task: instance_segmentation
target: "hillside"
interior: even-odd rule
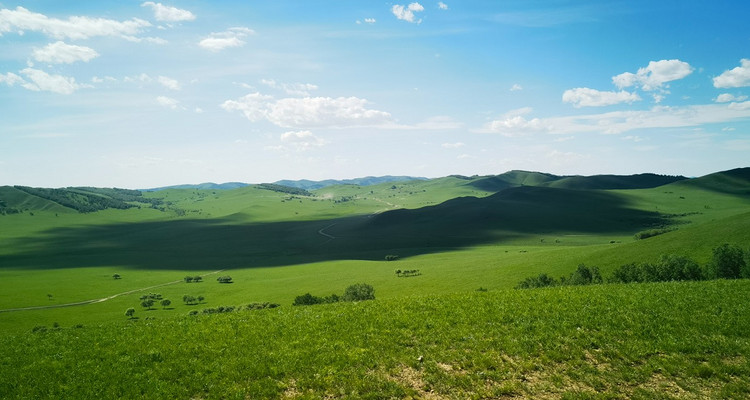
[[[272,399],[283,398],[415,398],[438,399],[479,398],[746,398],[750,393],[750,325],[749,280],[733,281],[615,285],[433,295],[305,307],[284,306],[271,310],[238,309],[227,314],[182,316],[171,319],[150,319],[157,311],[135,311],[139,318],[129,320],[121,315],[119,321],[99,326],[82,325],[43,328],[21,334],[0,336],[3,372],[0,382],[0,398],[234,398]]]

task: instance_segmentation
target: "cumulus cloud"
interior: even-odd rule
[[[287,98],[276,100],[271,97],[257,93],[253,93],[236,100],[227,100],[220,106],[227,111],[238,111],[251,121],[256,121],[264,119],[280,127],[332,127],[375,126],[385,124],[391,121],[391,115],[386,112],[367,108],[367,100],[354,97],[341,97],[337,98],[321,97]]]
[[[57,64],[63,63],[70,64],[79,61],[87,62],[94,58],[98,57],[99,55],[96,51],[88,47],[67,44],[62,41],[57,41],[57,42],[49,44],[43,48],[34,50],[32,56],[36,61]]]
[[[171,22],[188,21],[196,20],[196,16],[190,11],[169,6],[166,6],[160,3],[156,3],[149,1],[141,4],[142,7],[151,7],[154,13],[155,19],[159,21]]]
[[[283,133],[280,137],[281,142],[285,145],[293,147],[297,151],[304,151],[323,146],[326,142],[322,139],[315,136],[310,130],[305,130],[301,131],[291,131]]]
[[[179,101],[173,98],[168,97],[164,96],[158,96],[156,99],[157,104],[161,105],[160,106],[168,108],[173,110],[178,108],[179,102]]]
[[[74,78],[60,75],[53,75],[41,70],[30,68],[26,68],[20,71],[29,80],[22,83],[22,86],[27,89],[34,91],[47,91],[62,94],[70,94],[85,86],[76,83]]]
[[[400,5],[392,5],[392,12],[396,17],[397,19],[406,21],[412,23],[421,23],[422,19],[416,20],[415,17],[415,12],[420,12],[424,11],[424,7],[418,2],[412,2],[408,6]]]
[[[750,86],[750,59],[742,59],[740,62],[740,66],[724,72],[720,75],[712,79],[715,88],[733,88]]]
[[[612,105],[622,103],[631,103],[642,99],[637,94],[624,91],[617,92],[609,91],[603,91],[587,88],[575,88],[564,91],[562,98],[563,102],[573,104],[575,108],[586,107],[594,107]]]
[[[725,93],[726,94],[721,94],[717,97],[715,101],[718,103],[723,103],[741,101],[747,100],[748,96],[740,95],[742,96],[736,96],[731,94]]]
[[[160,84],[165,87],[172,90],[178,90],[182,89],[180,84],[177,80],[167,77],[163,76],[159,76],[157,79]]]
[[[203,48],[215,52],[223,50],[227,48],[240,47],[246,43],[243,39],[250,35],[254,35],[255,31],[245,27],[235,27],[223,32],[212,33],[207,37],[201,40],[198,45]]]
[[[692,73],[694,69],[687,63],[676,59],[670,60],[650,61],[648,66],[638,69],[637,73],[625,72],[612,78],[613,83],[620,89],[627,87],[639,87],[646,91],[652,91],[666,89],[666,83],[684,78]]]
[[[134,19],[123,21],[101,18],[92,18],[81,16],[72,16],[66,20],[51,18],[39,13],[35,13],[19,6],[15,10],[5,9],[0,9],[0,34],[15,31],[21,32],[26,31],[40,32],[48,36],[59,39],[86,39],[99,36],[118,36],[126,38],[131,38],[139,33],[144,29],[151,26],[149,22],[139,19]]]
[[[442,10],[447,10],[449,9],[448,5],[443,2],[438,2],[438,8]]]
[[[512,91],[519,91],[523,90],[523,87],[519,84],[513,84],[509,90]]]

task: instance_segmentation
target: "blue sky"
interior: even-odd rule
[[[443,2],[317,1],[34,1],[0,2],[0,184],[53,187],[88,186],[142,188],[185,183],[240,181],[254,183],[288,179],[350,178],[385,174],[436,177],[452,174],[496,174],[515,169],[565,174],[627,174],[649,172],[695,176],[748,165],[750,151],[750,4],[746,1],[447,1]]]

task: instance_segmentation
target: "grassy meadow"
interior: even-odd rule
[[[656,176],[569,178],[518,171],[491,177],[450,177],[369,185],[334,185],[304,193],[251,186],[228,190],[172,189],[126,195],[123,209],[109,208],[83,213],[9,186],[0,188],[0,246],[0,359],[7,374],[0,380],[0,398],[59,398],[67,392],[76,398],[142,397],[151,398],[410,398],[562,397],[567,398],[733,398],[747,396],[747,315],[747,281],[722,281],[512,290],[522,279],[544,273],[557,277],[570,274],[580,264],[598,267],[606,279],[621,264],[654,261],[665,254],[686,256],[705,266],[714,248],[727,243],[750,249],[750,172],[740,169],[689,180]],[[293,308],[294,297],[307,293],[327,297],[361,281],[375,287],[377,301]],[[65,199],[91,208],[120,194],[107,189],[77,189]],[[246,305],[257,302],[278,303],[281,308],[216,315],[200,315],[202,309]],[[154,292],[171,301],[170,306],[141,307],[141,296]],[[184,304],[184,295],[204,297],[200,304]],[[654,231],[660,234],[637,241],[635,234]],[[202,283],[185,283],[185,276],[203,276]],[[415,276],[398,276],[395,271],[418,270]],[[216,277],[230,275],[234,283],[218,283]],[[127,308],[135,308],[134,319],[124,315]],[[45,375],[60,377],[44,384]]]

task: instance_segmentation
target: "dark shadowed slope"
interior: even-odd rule
[[[414,210],[397,210],[371,216],[360,216],[330,220],[278,222],[252,224],[230,218],[207,220],[178,220],[57,228],[33,237],[16,239],[10,244],[16,250],[11,254],[0,256],[0,265],[11,268],[58,268],[114,265],[133,268],[156,269],[196,269],[285,265],[316,261],[343,259],[382,259],[386,250],[399,249],[402,256],[435,252],[548,232],[583,233],[635,233],[643,228],[668,223],[667,219],[659,214],[630,208],[622,196],[606,192],[580,191],[539,187],[519,187],[505,190],[486,198],[467,197],[454,199],[438,205]],[[318,233],[325,227],[327,235]]]

